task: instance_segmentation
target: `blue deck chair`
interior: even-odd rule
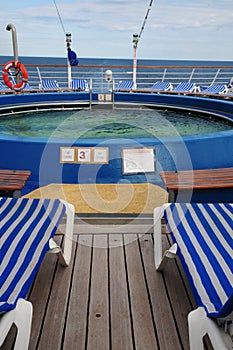
[[[32,314],[32,306],[30,302],[25,300],[27,296],[29,289],[34,279],[46,252],[51,248],[54,253],[59,253],[61,257],[60,261],[67,267],[70,259],[73,234],[74,209],[72,205],[57,199],[39,199],[17,198],[0,198],[0,237],[1,241],[0,270],[0,345],[1,346],[13,323],[18,327],[15,349],[27,349],[30,337],[30,333]],[[67,216],[67,221],[66,230],[64,238],[64,250],[62,251],[52,239],[65,212]]]
[[[214,349],[228,349],[225,342],[231,343],[231,337],[221,330],[231,330],[233,318],[233,263],[232,259],[233,245],[233,204],[227,203],[212,204],[204,203],[199,204],[195,203],[171,203],[154,210],[155,263],[157,270],[163,269],[168,258],[174,257],[178,256],[188,279],[198,307],[196,310],[190,312],[188,317],[190,346],[190,350],[197,350],[204,349],[203,342],[203,337],[208,334]],[[170,249],[162,256],[161,218],[164,217],[168,230],[172,237],[174,243]]]
[[[56,80],[42,80],[40,84],[39,83],[39,88],[43,90],[51,90],[58,91],[59,89],[59,85]]]
[[[11,91],[6,85],[1,82],[0,83],[0,92],[6,92],[9,91],[7,92]]]
[[[120,81],[117,86],[115,90],[115,91],[126,90],[132,90],[134,84],[133,81],[125,80],[121,81]]]
[[[151,88],[151,90],[156,91],[171,91],[173,87],[171,83],[169,82],[161,81],[157,81]]]
[[[71,83],[71,87],[73,90],[82,91],[88,91],[88,85],[86,80],[82,79],[75,79],[77,80],[72,80]]]
[[[226,85],[220,84],[213,84],[211,85],[202,91],[201,90],[201,94],[224,94],[228,92],[228,89]]]
[[[188,93],[197,92],[199,90],[199,86],[198,88],[195,83],[187,82],[181,82],[172,90],[175,92],[179,92],[183,93],[188,92]]]

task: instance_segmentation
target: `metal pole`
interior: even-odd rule
[[[133,47],[134,51],[133,64],[133,89],[136,89],[137,87],[136,79],[137,69],[137,47],[139,38],[138,34],[133,34]]]
[[[14,25],[12,24],[8,24],[5,30],[12,31],[12,39],[13,47],[14,59],[16,65],[19,60],[18,53],[18,49],[17,38],[16,29]],[[20,75],[18,74],[18,69],[15,69],[16,73],[16,79],[17,84],[20,83]]]
[[[11,29],[12,33],[12,39],[13,45],[14,59],[17,64],[18,60],[18,51],[17,38],[16,29],[14,25],[12,24],[8,24],[6,28],[6,30],[10,31]]]
[[[72,75],[71,66],[69,59],[67,57],[68,73],[68,88],[71,88]],[[68,33],[66,35],[66,41],[67,51],[68,49],[69,48],[70,48],[72,40],[71,39],[71,35],[72,34]]]

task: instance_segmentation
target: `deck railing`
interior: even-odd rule
[[[191,81],[195,83],[199,86],[208,86],[214,83],[219,84],[228,84],[233,76],[233,66],[137,66],[137,89],[149,88],[157,81],[170,81],[174,87],[181,81]],[[82,65],[78,66],[72,67],[72,79],[84,79],[88,82],[92,81],[93,91],[97,91],[102,92],[108,90],[110,84],[105,79],[105,74],[106,70],[112,70],[112,76],[116,84],[122,80],[133,80],[133,66],[98,66],[90,65],[91,66]],[[26,67],[29,74],[29,83],[32,88],[38,88],[41,79],[51,79],[56,80],[61,88],[66,88],[68,85],[68,69],[67,65],[60,65],[40,64],[42,65],[27,64]]]

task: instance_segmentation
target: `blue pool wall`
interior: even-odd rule
[[[149,182],[163,186],[159,173],[161,171],[191,169],[207,169],[223,167],[233,167],[233,130],[210,134],[179,137],[132,139],[49,139],[0,135],[0,149],[1,153],[0,164],[0,169],[30,169],[32,173],[24,192],[29,192],[37,187],[53,183],[138,183]],[[233,102],[225,100],[205,98],[200,98],[196,96],[178,96],[162,94],[116,93],[114,97],[115,103],[124,103],[154,106],[202,111],[221,116],[233,121]],[[74,102],[89,103],[89,93],[39,93],[37,94],[7,95],[0,96],[0,109],[22,106],[22,108],[35,104],[43,104],[47,106],[58,103],[70,104]],[[122,175],[122,148],[155,147],[155,162],[156,172],[144,174]],[[60,164],[60,146],[105,147],[109,147],[109,164]],[[92,94],[93,103],[97,103],[98,94]]]

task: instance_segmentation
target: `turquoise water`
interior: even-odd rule
[[[0,134],[19,136],[55,138],[133,138],[154,137],[194,135],[211,133],[228,130],[232,129],[232,124],[222,121],[217,120],[212,117],[204,117],[200,115],[185,112],[165,111],[160,111],[151,109],[105,110],[98,109],[89,110],[84,109],[77,111],[51,111],[16,114],[0,118]]]

